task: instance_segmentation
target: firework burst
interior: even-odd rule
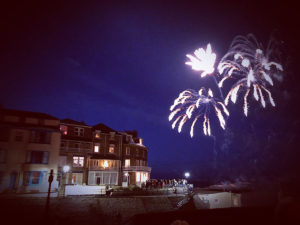
[[[174,100],[174,104],[170,108],[171,112],[169,116],[169,121],[174,120],[172,124],[172,128],[174,129],[178,123],[178,132],[180,133],[184,124],[190,119],[194,120],[193,121],[190,130],[190,136],[193,137],[194,135],[194,128],[197,121],[203,116],[203,134],[210,136],[211,134],[211,129],[209,117],[209,114],[212,108],[214,110],[219,121],[221,127],[225,130],[225,125],[226,123],[224,118],[223,113],[229,116],[229,113],[225,105],[220,101],[215,98],[211,89],[206,90],[205,88],[201,88],[198,92],[194,90],[190,89],[184,91],[179,94],[179,97]]]
[[[202,71],[201,76],[201,77],[205,77],[205,76],[213,73],[215,69],[214,66],[214,65],[216,58],[216,54],[212,52],[211,46],[209,43],[205,51],[203,48],[196,49],[194,53],[196,57],[193,56],[189,54],[186,55],[191,61],[185,63],[186,65],[190,65],[191,66],[193,70],[200,71]]]
[[[248,103],[248,94],[252,91],[255,100],[259,101],[263,107],[266,107],[265,97],[267,98],[273,107],[275,107],[275,103],[271,93],[267,87],[269,86],[273,86],[273,79],[282,80],[282,76],[280,74],[283,70],[282,65],[272,60],[273,45],[274,41],[272,38],[267,48],[264,53],[262,45],[257,41],[254,35],[250,34],[245,37],[243,36],[237,36],[233,41],[228,52],[221,60],[218,66],[218,70],[222,77],[218,85],[222,89],[223,82],[229,78],[233,78],[237,79],[228,93],[224,102],[227,106],[229,99],[235,104],[239,90],[245,90],[243,112],[247,117],[249,104]],[[263,91],[268,96],[264,96]]]
[[[220,61],[217,67],[218,72],[221,76],[218,82],[214,66],[216,59],[216,54],[212,52],[211,44],[207,45],[206,50],[202,48],[195,50],[194,55],[186,55],[190,61],[186,62],[193,70],[200,71],[201,78],[207,76],[212,77],[219,91],[222,101],[218,100],[213,94],[212,89],[201,88],[198,92],[190,89],[181,92],[170,108],[169,122],[173,120],[172,125],[173,130],[178,124],[178,132],[180,133],[185,123],[189,120],[193,120],[190,130],[190,136],[193,137],[194,133],[194,128],[198,120],[203,119],[203,133],[211,137],[210,114],[211,109],[215,112],[222,128],[225,129],[226,121],[223,114],[229,115],[227,108],[229,101],[236,103],[239,93],[245,91],[243,98],[244,103],[243,110],[247,117],[249,109],[248,97],[252,94],[255,100],[260,102],[263,107],[266,108],[266,99],[275,108],[275,103],[271,93],[268,88],[274,85],[274,79],[282,82],[282,75],[283,69],[278,56],[276,46],[277,42],[273,37],[265,50],[252,33],[246,36],[239,36],[235,37],[228,51]],[[235,83],[231,87],[225,99],[223,97],[222,87],[224,82],[230,78],[235,79]]]

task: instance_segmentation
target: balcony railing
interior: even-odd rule
[[[68,152],[83,153],[88,153],[86,152],[91,153],[92,151],[92,149],[88,148],[76,148],[64,147],[60,147],[60,152]]]
[[[130,166],[126,167],[123,167],[123,170],[126,171],[138,171],[151,172],[151,167],[143,166]]]
[[[119,169],[119,167],[105,167],[107,168],[96,166],[89,166],[89,170],[93,170],[106,171],[118,171]]]

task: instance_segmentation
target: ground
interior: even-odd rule
[[[178,202],[183,199],[183,196],[156,196],[122,197],[113,197],[109,198],[105,197],[87,197],[79,196],[77,197],[55,198],[50,199],[49,209],[48,213],[45,213],[46,198],[30,197],[5,197],[0,198],[1,215],[4,215],[4,219],[11,224],[49,224],[57,225],[59,224],[66,225],[87,224],[91,225],[95,224],[99,225],[112,224],[124,224],[132,217],[137,214],[153,212],[158,212],[175,211]]]

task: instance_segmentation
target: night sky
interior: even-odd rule
[[[287,3],[257,3],[247,0],[232,4],[182,1],[129,1],[125,2],[107,1],[90,2],[86,1],[48,1],[19,3],[1,7],[1,48],[0,57],[1,95],[0,102],[4,107],[8,108],[48,113],[61,119],[68,118],[85,122],[90,125],[103,123],[116,130],[137,130],[149,150],[149,166],[153,168],[152,177],[181,176],[187,170],[197,175],[209,163],[213,143],[211,138],[204,137],[200,125],[196,131],[196,135],[192,140],[189,136],[189,127],[185,126],[181,135],[171,129],[171,125],[168,121],[169,107],[180,92],[188,88],[197,89],[204,85],[209,85],[210,79],[200,79],[199,74],[185,65],[186,53],[192,53],[195,49],[211,43],[218,60],[227,50],[233,38],[237,35],[253,34],[265,44],[273,30],[278,30],[288,53],[289,74],[295,72],[299,38],[298,13],[296,5]],[[294,83],[299,79],[290,74],[290,83]],[[219,132],[219,125],[213,125],[212,130]],[[238,123],[242,117],[238,117],[233,123]],[[275,114],[278,108],[273,108]]]

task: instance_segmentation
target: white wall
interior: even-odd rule
[[[105,188],[105,186],[95,186],[77,185],[66,185],[65,188],[65,196],[70,195],[93,195],[100,194],[104,195],[106,193]]]

